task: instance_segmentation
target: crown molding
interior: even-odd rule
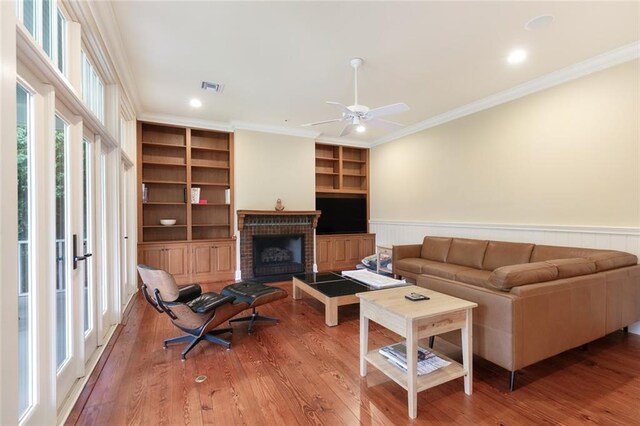
[[[321,134],[316,131],[297,129],[279,126],[266,125],[257,123],[238,121],[231,121],[230,125],[236,130],[243,130],[260,132],[278,134],[282,135],[299,137],[313,139],[315,139]]]
[[[435,116],[421,122],[411,125],[373,141],[371,147],[390,142],[397,139],[476,113],[546,89],[587,75],[640,57],[640,40],[591,58],[514,87],[460,107]]]
[[[145,113],[138,116],[138,120],[163,124],[186,127],[198,128],[210,130],[216,130],[226,132],[233,132],[234,130],[233,126],[228,123],[209,120],[205,120],[186,117],[182,117],[162,114]]]
[[[334,137],[321,135],[316,138],[316,142],[323,143],[341,145],[345,146],[349,146],[363,148],[368,148],[371,146],[371,142],[351,139],[340,137]]]

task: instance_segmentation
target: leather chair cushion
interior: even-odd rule
[[[482,269],[483,260],[488,243],[488,241],[484,240],[466,239],[460,238],[453,238],[447,257],[446,262],[449,264],[454,264],[478,269]]]
[[[470,268],[463,266],[452,264],[433,262],[423,266],[421,272],[423,274],[427,274],[436,276],[448,279],[455,280],[456,274],[460,272],[465,270],[469,270]]]
[[[210,312],[223,304],[230,303],[234,301],[235,297],[222,295],[212,292],[207,292],[192,300],[185,304],[193,311],[202,314]]]
[[[535,244],[493,241],[489,241],[486,250],[483,261],[482,268],[487,271],[492,271],[503,266],[528,263]]]
[[[590,274],[596,272],[596,264],[591,260],[584,258],[570,258],[566,259],[557,259],[545,261],[548,263],[558,268],[558,277],[559,279]]]
[[[455,274],[455,280],[465,283],[481,287],[488,288],[493,288],[489,283],[489,277],[492,273],[489,271],[473,269],[467,269],[459,272]]]
[[[506,266],[496,269],[490,274],[488,282],[494,287],[500,290],[508,291],[513,287],[529,284],[550,281],[558,278],[558,267],[545,262],[536,262],[523,264]]]
[[[175,301],[184,303],[194,299],[199,296],[200,296],[202,292],[199,284],[191,284],[179,288],[178,290],[179,294],[178,299]]]
[[[429,264],[437,263],[437,262],[420,258],[406,258],[398,261],[394,264],[394,268],[399,271],[405,271],[413,273],[418,274],[422,273],[422,267]]]
[[[221,294],[235,297],[239,302],[246,303],[251,307],[255,307],[276,300],[284,298],[287,296],[287,292],[281,288],[267,286],[261,283],[249,281],[245,281],[224,287]]]
[[[628,253],[616,251],[609,251],[589,255],[586,258],[595,262],[597,272],[605,271],[626,266],[631,266],[637,264],[637,258],[635,255]]]
[[[423,241],[421,252],[421,258],[434,261],[442,262],[446,262],[448,252],[451,244],[452,238],[440,237],[425,237]]]

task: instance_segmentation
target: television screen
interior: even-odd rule
[[[321,213],[316,231],[318,234],[363,233],[367,233],[367,211],[366,198],[342,198],[316,197],[316,209],[321,211]]]

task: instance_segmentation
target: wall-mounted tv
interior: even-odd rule
[[[320,210],[321,214],[319,218],[316,233],[320,235],[327,234],[356,233],[367,233],[367,205],[365,197],[324,197],[318,196],[316,199],[316,210]]]

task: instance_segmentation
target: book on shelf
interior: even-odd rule
[[[148,201],[148,192],[149,188],[143,182],[142,187],[142,203],[147,203]]]
[[[191,190],[191,203],[194,204],[199,204],[201,188],[197,187],[192,187]]]
[[[439,357],[434,353],[422,347],[418,347],[417,360],[417,372],[419,376],[430,373],[440,368],[450,365],[450,362]],[[389,362],[406,372],[407,370],[406,343],[404,341],[378,349],[379,353],[385,357]]]

